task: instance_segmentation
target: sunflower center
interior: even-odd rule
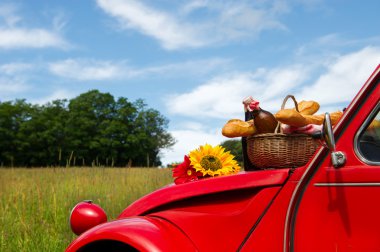
[[[220,160],[216,157],[211,155],[207,155],[203,157],[200,162],[201,166],[206,170],[209,170],[216,171],[222,168],[222,164]]]

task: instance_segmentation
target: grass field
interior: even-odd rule
[[[70,211],[75,204],[86,199],[91,199],[97,204],[101,205],[108,215],[109,220],[115,219],[126,206],[142,196],[172,182],[171,169],[135,168],[51,168],[28,169],[20,168],[16,169],[0,169],[0,251],[40,251],[63,251],[76,236],[71,232],[68,222]]]

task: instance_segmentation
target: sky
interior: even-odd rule
[[[163,164],[182,161],[184,155],[204,144],[216,145],[228,139],[221,134],[222,127],[230,119],[243,119],[243,98],[250,96],[259,101],[261,108],[274,113],[279,110],[285,95],[292,94],[299,100],[315,100],[321,105],[319,113],[341,110],[347,106],[373,71],[380,63],[380,34],[378,13],[380,9],[380,0],[355,0],[186,0],[64,0],[1,0],[0,5],[0,102],[24,98],[32,104],[45,104],[57,99],[71,99],[82,93],[95,89],[112,94],[115,98],[124,97],[131,101],[142,99],[152,108],[156,109],[169,120],[168,130],[176,140],[176,144],[160,154]]]

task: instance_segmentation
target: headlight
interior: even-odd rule
[[[93,204],[91,200],[87,200],[77,204],[72,210],[70,216],[70,225],[72,230],[75,234],[79,235],[93,227],[103,223],[107,222],[107,217],[105,212],[99,205]]]

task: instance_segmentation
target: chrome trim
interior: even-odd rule
[[[315,155],[313,160],[305,171],[294,190],[288,206],[288,208],[285,221],[284,233],[283,252],[287,252],[287,241],[288,235],[290,236],[291,234],[287,234],[287,230],[290,225],[291,216],[289,216],[297,194],[300,189],[300,186],[305,178],[309,171],[314,165],[316,157],[320,156],[322,151],[325,147],[323,146],[316,155]],[[372,74],[369,78],[365,83],[359,92],[355,97],[348,107],[346,111],[344,112],[342,117],[338,122],[333,131],[335,132],[335,130],[342,127],[341,125],[343,121],[344,121],[348,114],[353,113],[350,111],[354,109],[352,105],[357,103],[359,99],[359,97],[362,97],[363,93],[367,88],[373,81],[380,71],[380,65],[378,65],[376,71],[372,73]]]
[[[380,183],[372,182],[362,183],[364,182],[356,182],[358,183],[352,182],[354,183],[315,183],[314,186],[319,187],[346,187],[344,186],[351,187],[359,187],[366,186],[364,187],[371,186],[380,186]]]
[[[359,149],[359,137],[362,132],[367,128],[372,121],[376,117],[377,113],[380,113],[380,103],[379,101],[373,110],[359,129],[356,134],[354,138],[354,150],[359,159],[363,162],[370,165],[380,165],[380,162],[377,162],[366,159],[362,154]]]

